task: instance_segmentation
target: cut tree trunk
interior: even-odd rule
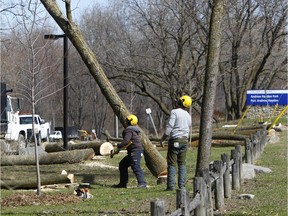
[[[212,144],[211,142],[212,147],[234,147],[238,145],[243,146],[245,146],[245,141],[243,140],[212,140]],[[191,144],[192,147],[198,147],[199,143],[199,140],[194,140],[196,141],[192,141]]]
[[[94,150],[90,148],[91,149],[85,149],[68,151],[64,151],[39,155],[39,164],[43,165],[46,164],[55,164],[70,163],[70,164],[92,159],[95,155]],[[35,160],[35,155],[12,155],[10,156],[2,156],[1,159],[1,166],[18,165],[33,165],[36,163]]]
[[[69,144],[68,146],[69,150],[86,149],[90,148],[94,150],[95,154],[96,155],[100,155],[105,156],[110,155],[111,149],[112,151],[114,147],[113,146],[110,142],[102,141],[97,141],[93,142],[86,142],[74,144]],[[54,152],[65,151],[65,149],[63,147],[63,143],[59,142],[60,143],[51,143],[46,145],[45,147],[45,151],[49,153]]]
[[[106,129],[103,134],[104,135],[106,136],[106,139],[109,143],[109,141],[117,142],[121,142],[123,139],[122,138],[112,137],[108,131]],[[161,138],[161,137],[150,136],[148,137],[151,142],[160,142]]]
[[[108,141],[121,142],[123,139],[122,138],[112,137],[108,131],[106,129],[103,134],[104,135],[106,136],[106,140]]]
[[[37,184],[36,177],[32,175],[28,178],[14,177],[15,178],[1,180],[1,189],[35,189],[37,188]],[[65,175],[58,174],[48,175],[43,175],[42,173],[41,178],[41,185],[62,184],[70,183],[74,183],[74,176],[73,174]]]

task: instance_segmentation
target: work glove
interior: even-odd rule
[[[120,152],[120,148],[117,147],[114,151],[114,154],[118,154]]]
[[[114,155],[119,153],[120,151],[120,147],[119,149],[118,147],[110,151],[110,158],[113,158]]]

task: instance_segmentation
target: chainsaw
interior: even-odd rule
[[[110,151],[110,158],[111,158],[115,157],[113,156],[119,153],[121,149],[121,148],[118,148],[117,146],[117,148]],[[129,141],[129,142],[126,146],[122,147],[122,148],[126,148],[132,144],[132,141]]]

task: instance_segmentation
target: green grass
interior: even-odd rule
[[[254,179],[246,181],[241,190],[238,194],[243,193],[247,193],[254,194],[255,198],[251,200],[239,200],[234,197],[233,201],[233,205],[238,208],[231,210],[231,212],[225,215],[260,215],[287,216],[287,139],[287,131],[283,132],[279,133],[280,137],[280,141],[276,143],[271,143],[266,146],[260,158],[256,161],[256,165],[266,167],[271,169],[273,171],[270,173],[262,173],[256,174],[256,177]]]
[[[91,182],[91,192],[94,197],[77,204],[53,205],[41,205],[10,207],[1,207],[1,215],[84,215],[150,215],[150,202],[159,199],[165,200],[166,214],[175,211],[176,201],[175,191],[165,191],[165,185],[157,185],[157,179],[153,176],[145,165],[145,161],[142,159],[142,166],[144,170],[145,177],[149,185],[148,189],[142,189],[132,188],[137,185],[136,180],[132,172],[129,173],[129,188],[125,189],[117,189],[111,188],[111,185],[119,183],[119,171],[116,169],[112,169],[95,167],[91,168],[78,165],[71,165],[67,164],[50,166],[41,166],[40,169],[44,172],[60,173],[64,168],[69,173],[74,173],[77,182]],[[287,215],[287,131],[278,134],[282,137],[278,143],[268,144],[260,158],[256,162],[255,164],[270,168],[272,172],[268,174],[257,174],[254,179],[246,181],[241,187],[241,191],[233,191],[232,199],[225,199],[226,213],[221,215],[260,215],[258,216],[267,215],[282,216]],[[192,148],[188,151],[187,158],[187,168],[188,172],[187,181],[187,190],[191,192],[193,191],[192,183],[195,172],[197,152],[197,148]],[[225,148],[211,148],[211,160],[220,160],[221,153],[227,153],[230,157],[232,146]],[[124,155],[120,154],[111,159],[109,158],[99,161],[108,165],[117,166]],[[16,193],[34,193],[30,191],[26,192],[14,190],[1,190],[1,198],[8,197]],[[247,193],[254,194],[255,198],[251,200],[240,200],[236,198],[240,193]],[[73,188],[68,188],[57,191],[44,193],[53,193],[57,196],[61,196],[61,193],[67,193],[73,196]],[[2,167],[0,173],[7,172],[6,168]],[[11,171],[14,169],[20,172],[18,167],[10,167]],[[161,154],[166,158],[166,151],[160,151]]]

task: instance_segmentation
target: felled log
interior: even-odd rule
[[[239,131],[244,130],[261,130],[267,126],[263,125],[259,124],[260,125],[256,125],[241,127],[237,128],[237,132],[239,129]]]
[[[113,146],[110,142],[100,141],[96,141],[94,142],[86,142],[73,144],[69,144],[68,146],[69,150],[86,149],[90,148],[94,150],[96,156],[97,155],[101,155],[103,156],[110,155],[110,151],[113,150]],[[61,143],[50,143],[45,146],[45,151],[50,153],[51,152],[55,152],[64,151],[63,144]]]
[[[107,142],[108,141],[121,142],[123,139],[122,138],[112,137],[108,131],[106,129],[103,133],[103,135],[107,136],[106,137]]]
[[[233,134],[217,133],[213,133],[212,135],[212,139],[217,140],[221,140],[219,139],[224,140],[244,140],[248,137],[246,135],[240,134]]]
[[[245,140],[247,137],[247,135],[241,134],[229,134],[222,132],[224,133],[217,132],[219,133],[213,133],[212,135],[212,139],[219,140],[223,139],[224,140]],[[191,140],[192,142],[198,140],[199,140],[199,134],[192,134],[191,136]],[[151,140],[158,141],[160,142],[160,138],[153,137],[152,139],[151,137]]]
[[[103,134],[104,135],[106,136],[106,140],[109,141],[120,142],[124,139],[120,138],[112,137],[108,131],[106,129]],[[149,140],[153,142],[153,141],[158,142],[160,142],[161,138],[162,137],[159,137],[149,136]]]
[[[243,140],[212,140],[211,146],[214,147],[234,147],[239,145],[241,146],[245,146],[245,141]],[[194,140],[196,141],[192,141],[191,144],[192,147],[198,147],[199,143],[199,140]]]
[[[212,146],[215,147],[225,147],[241,145],[245,145],[245,141],[249,134],[251,133],[245,134],[239,134],[241,133],[233,134],[228,134],[224,132],[214,132],[212,135]],[[195,133],[191,134],[191,146],[193,147],[197,147],[198,145],[199,137],[199,133]],[[104,132],[105,136],[106,134],[107,140],[115,141],[120,140],[122,139],[112,137],[107,130]],[[161,138],[159,137],[149,137],[150,140],[156,142],[160,142]],[[167,140],[162,143],[165,145],[167,145]]]
[[[37,187],[37,180],[35,175],[31,175],[28,177],[23,178],[19,177],[14,178],[10,179],[1,179],[1,189],[36,189]],[[66,175],[56,174],[50,175],[44,174],[46,175],[41,174],[43,175],[40,175],[41,183],[42,186],[47,185],[58,184],[62,184],[73,183],[74,179],[74,175],[72,174]]]
[[[39,155],[39,163],[40,165],[49,164],[55,164],[70,163],[70,164],[92,159],[95,155],[94,150],[90,148],[89,149],[85,149],[68,151],[64,151]],[[10,156],[2,156],[1,159],[1,166],[18,165],[32,165],[36,163],[35,160],[35,155],[12,155]]]

